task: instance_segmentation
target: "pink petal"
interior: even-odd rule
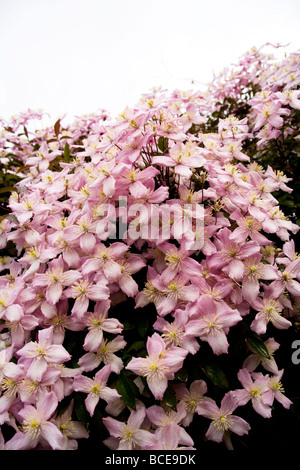
[[[80,246],[83,251],[87,253],[91,252],[93,251],[96,244],[96,239],[94,235],[92,233],[88,232],[86,233],[80,237]]]
[[[57,345],[52,345],[47,348],[47,358],[49,362],[51,362],[59,364],[69,361],[71,358],[70,354],[69,354],[63,346]]]
[[[259,284],[258,279],[248,277],[243,280],[242,289],[242,293],[244,298],[249,302],[253,302],[257,299],[259,292]]]
[[[83,346],[85,350],[92,352],[96,352],[100,348],[101,342],[103,338],[103,332],[104,331],[100,330],[91,329],[88,333],[85,338],[84,344]]]
[[[153,395],[154,395],[155,399],[160,400],[162,399],[166,389],[167,389],[168,383],[168,382],[167,378],[163,375],[158,379],[147,380],[148,386]]]
[[[20,320],[24,312],[22,306],[17,304],[10,305],[12,306],[7,307],[5,314],[6,319],[11,322],[18,321]]]
[[[79,271],[73,270],[68,271],[64,272],[64,277],[62,283],[65,286],[69,286],[73,284],[82,277],[81,273]]]
[[[243,278],[244,272],[244,265],[242,261],[240,260],[231,260],[228,266],[228,274],[232,279],[236,280],[240,280]]]
[[[49,303],[53,305],[54,305],[60,300],[62,293],[62,289],[63,291],[62,285],[59,283],[55,283],[47,288],[46,293],[46,298]]]

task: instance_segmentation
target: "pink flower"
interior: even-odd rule
[[[53,344],[53,327],[51,327],[38,331],[38,342],[32,342],[26,343],[24,347],[18,350],[17,354],[21,359],[20,363],[25,365],[27,368],[27,374],[31,377],[33,381],[40,381],[47,369],[49,364],[61,364],[70,360],[71,356],[70,355],[63,346]]]
[[[167,350],[164,342],[157,332],[148,338],[146,347],[147,347],[148,356],[145,358],[132,358],[125,368],[132,371],[139,375],[146,377],[149,388],[157,400],[161,400],[168,385],[168,380],[172,380],[174,377],[174,373],[178,371],[182,366],[184,359],[188,352],[182,348],[174,347]]]
[[[89,331],[85,338],[84,345],[83,344],[84,349],[88,351],[95,352],[99,349],[103,339],[103,331],[115,334],[121,333],[123,329],[123,325],[115,318],[108,318],[108,314],[110,306],[110,300],[105,300],[107,301],[97,302],[94,309],[94,313],[86,313],[86,323],[88,327]]]
[[[19,300],[20,293],[23,287],[21,283],[20,285],[15,287],[14,285],[5,289],[0,289],[0,318],[3,318],[10,322],[19,321],[23,315],[24,311],[22,305],[20,305]]]
[[[25,375],[25,369],[20,365],[16,364],[12,362],[5,362],[11,355],[11,347],[5,350],[0,352],[0,362],[1,374],[0,374],[2,394],[0,398],[0,416],[9,411],[15,400],[19,391],[20,384]]]
[[[43,214],[51,209],[51,205],[44,203],[38,190],[36,190],[22,196],[21,200],[16,201],[12,196],[9,202],[9,206],[12,210],[20,223],[23,224],[27,223],[33,216],[35,214]]]
[[[228,352],[229,343],[228,343],[226,335],[230,327],[238,323],[242,318],[238,310],[233,310],[229,307],[227,307],[222,304],[218,305],[212,298],[210,295],[204,294],[201,297],[197,303],[197,309],[198,313],[197,318],[189,321],[185,328],[186,334],[200,337],[201,340],[208,342],[216,355]]]
[[[174,422],[168,422],[163,428],[159,428],[155,431],[154,440],[153,444],[143,446],[143,450],[165,450],[163,451],[170,450],[195,450],[195,448],[191,446],[180,446],[181,433],[181,429],[179,425]]]
[[[281,103],[278,101],[269,101],[254,108],[258,115],[257,116],[254,127],[254,130],[257,130],[267,123],[271,123],[272,127],[278,128],[282,127],[284,121],[281,115],[287,115],[291,112],[287,109],[281,107]]]
[[[26,314],[21,317],[18,321],[9,322],[5,322],[4,324],[0,326],[0,330],[2,328],[6,328],[10,331],[12,343],[13,343],[15,348],[21,348],[29,339],[31,331],[33,331],[35,327],[39,326],[39,321],[34,315]]]
[[[169,243],[164,243],[159,246],[161,251],[165,254],[165,258],[166,268],[162,273],[161,277],[164,283],[167,284],[171,282],[175,277],[175,276],[181,272],[183,272],[185,276],[192,280],[198,277],[201,269],[199,264],[196,260],[191,257],[193,251],[186,249],[184,245],[179,248]]]
[[[61,151],[59,150],[53,150],[51,153],[46,142],[43,142],[39,149],[36,153],[36,156],[30,157],[27,160],[27,164],[35,166],[36,164],[38,167],[40,172],[44,172],[49,167],[49,163],[54,160],[57,156],[61,155]]]
[[[49,262],[49,269],[43,274],[36,273],[32,283],[33,287],[42,286],[47,286],[46,291],[46,298],[49,303],[53,305],[57,303],[60,299],[62,295],[63,289],[65,286],[69,286],[82,277],[79,271],[74,270],[64,271],[64,266],[63,261],[61,257]]]
[[[257,298],[253,305],[253,306],[258,312],[255,317],[251,324],[251,329],[258,334],[262,334],[266,333],[267,327],[269,323],[272,323],[275,328],[281,329],[285,329],[289,328],[292,324],[289,320],[282,315],[283,306],[280,303],[280,302],[273,298],[271,289],[268,289],[264,298],[263,299]]]
[[[164,428],[168,423],[173,422],[179,425],[186,415],[185,407],[183,403],[179,403],[177,406],[177,411],[171,410],[165,411],[162,407],[155,405],[152,406],[147,409],[147,416],[152,424],[153,425],[158,428]],[[194,444],[192,439],[184,428],[180,426],[180,436],[179,443],[186,446],[191,446]]]
[[[240,214],[235,214],[233,218],[233,215],[230,217],[237,221],[238,226],[232,233],[229,238],[234,242],[238,244],[242,244],[246,242],[247,238],[249,237],[260,245],[266,245],[271,244],[271,240],[267,239],[264,235],[259,232],[262,230],[262,223],[258,221],[253,217],[249,215],[250,216],[243,216]]]
[[[202,166],[207,160],[202,156],[201,156],[199,147],[192,143],[185,144],[181,143],[176,143],[170,150],[169,156],[156,156],[152,158],[152,163],[168,167],[174,167],[175,174],[185,177],[190,177],[192,174],[191,168],[197,168]]]
[[[142,426],[146,416],[146,410],[144,406],[139,406],[136,410],[131,412],[127,422],[122,422],[110,417],[103,418],[103,422],[110,434],[110,435],[118,439],[118,445],[117,450],[133,450],[140,449],[147,445],[151,445],[154,441],[154,435],[147,430],[142,428]]]
[[[285,409],[289,409],[293,402],[285,396],[284,391],[283,384],[282,386],[281,380],[284,370],[280,370],[271,377],[270,377],[269,381],[269,385],[270,389],[267,393],[271,394],[270,401],[272,405],[274,399],[275,399],[280,403],[282,404]]]
[[[104,400],[108,403],[120,397],[117,391],[111,388],[106,385],[110,375],[111,371],[111,365],[106,365],[96,373],[93,379],[82,375],[78,375],[74,377],[73,390],[83,392],[89,394],[85,400],[85,404],[88,411],[91,416],[93,416],[96,407],[100,399]]]
[[[192,336],[186,334],[185,330],[185,326],[189,320],[189,313],[185,310],[177,309],[174,313],[174,319],[171,323],[167,322],[164,318],[158,317],[156,321],[153,326],[156,330],[162,333],[161,337],[162,337],[168,348],[173,346],[177,347],[177,346],[187,350],[192,354],[194,354],[198,351],[200,346],[196,339]]]
[[[188,280],[184,273],[176,275],[166,286],[163,282],[163,273],[161,276],[160,282],[156,283],[153,279],[152,284],[157,287],[159,291],[160,289],[164,296],[156,307],[158,314],[163,317],[172,312],[177,306],[181,301],[187,302],[191,302],[195,301],[198,297],[198,287],[192,284],[188,284]]]
[[[89,306],[89,300],[98,301],[104,301],[108,299],[110,293],[109,289],[106,284],[99,282],[94,284],[86,279],[81,279],[75,282],[74,284],[64,291],[64,294],[67,298],[72,297],[76,300],[72,308],[72,313],[79,318],[82,318],[87,311]]]
[[[102,339],[99,349],[95,352],[89,352],[83,355],[79,360],[79,365],[83,371],[91,371],[97,368],[102,362],[106,365],[111,365],[111,371],[117,374],[122,370],[124,365],[122,359],[114,353],[121,350],[126,346],[126,343],[123,336],[119,335],[111,341],[109,341],[106,339]]]
[[[298,279],[300,274],[300,259],[296,259],[289,263],[283,271],[277,271],[275,280],[270,284],[269,288],[270,292],[270,296],[274,297],[275,299],[280,297],[286,289],[292,296],[300,296],[300,283],[294,278]]]
[[[138,293],[138,285],[134,279],[133,279],[132,275],[139,271],[146,266],[145,260],[141,257],[137,255],[132,255],[127,258],[127,256],[124,260],[120,260],[119,263],[121,266],[121,276],[118,283],[122,291],[129,297],[135,297]]]
[[[76,225],[68,226],[64,231],[63,238],[67,243],[76,241],[77,244],[79,242],[80,247],[84,252],[88,253],[93,252],[97,240],[94,234],[96,230],[96,226],[97,222],[91,219],[89,215],[83,215],[76,220]]]
[[[82,268],[82,272],[84,276],[90,273],[102,270],[105,276],[109,282],[113,282],[118,281],[121,277],[121,265],[116,261],[119,259],[128,251],[129,247],[123,243],[117,242],[113,243],[108,247],[101,243],[96,247],[96,252],[83,264]]]
[[[252,372],[261,364],[264,369],[274,374],[278,374],[278,367],[273,356],[275,352],[280,346],[280,344],[276,342],[273,338],[268,338],[264,343],[266,347],[270,357],[266,357],[254,351],[254,350],[251,346],[251,344],[247,344],[249,349],[252,353],[245,360],[243,364],[243,368],[246,368],[250,372]]]
[[[76,439],[87,439],[89,436],[89,434],[82,423],[77,421],[72,420],[72,415],[74,403],[74,400],[72,400],[66,411],[65,411],[54,419],[52,420],[53,422],[63,435],[64,441],[62,445],[64,450],[75,450],[79,447]]]
[[[198,405],[201,401],[212,400],[208,397],[203,397],[207,392],[207,387],[206,383],[202,380],[194,380],[191,384],[189,389],[183,384],[175,384],[174,389],[176,394],[176,398],[183,404],[186,414],[182,419],[181,424],[186,427],[190,425],[198,408]]]
[[[256,242],[252,241],[244,243],[241,245],[230,240],[231,230],[224,228],[219,231],[214,242],[218,249],[219,250],[208,258],[208,263],[211,269],[221,269],[233,279],[238,281],[242,279],[244,275],[245,267],[244,261],[250,257],[258,254],[260,250],[260,245]]]
[[[252,403],[253,409],[259,414],[265,418],[270,418],[272,411],[271,407],[270,394],[268,393],[270,389],[269,379],[269,375],[264,376],[262,373],[252,373],[252,376],[247,369],[243,368],[238,373],[238,378],[244,388],[240,390],[236,390],[233,392],[235,398],[238,402],[238,406],[242,406],[251,401]]]
[[[6,450],[26,450],[35,449],[39,442],[47,442],[53,450],[63,450],[63,443],[64,439],[62,434],[56,426],[50,420],[56,410],[58,404],[58,400],[52,391],[41,396],[35,407],[31,405],[26,405],[17,413],[22,420],[22,432],[18,431],[6,444]]]
[[[230,444],[228,433],[232,432],[241,436],[248,433],[250,426],[245,420],[233,414],[233,411],[240,405],[232,392],[228,392],[222,399],[220,409],[214,401],[202,401],[198,404],[197,413],[212,420],[212,421],[206,434],[207,439],[217,442],[221,442],[224,438],[225,443]]]
[[[277,278],[276,268],[268,264],[262,263],[262,255],[258,254],[260,255],[252,256],[244,261],[244,276],[242,282],[242,293],[244,298],[251,304],[256,301],[259,294],[260,288],[260,280],[273,280]]]

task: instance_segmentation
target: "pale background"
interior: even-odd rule
[[[7,118],[24,110],[41,108],[49,113],[53,122],[63,114],[74,116],[105,109],[114,117],[127,106],[135,106],[142,93],[148,92],[152,86],[161,86],[171,91],[177,88],[182,90],[205,89],[207,82],[225,67],[235,62],[245,52],[254,46],[259,47],[266,42],[289,44],[286,50],[290,52],[300,49],[299,23],[300,0],[212,0],[208,1],[196,0],[0,0],[0,117]]]

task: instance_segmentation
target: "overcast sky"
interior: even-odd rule
[[[203,89],[213,75],[237,60],[242,54],[254,46],[258,47],[266,42],[289,44],[287,51],[294,51],[300,48],[299,22],[300,14],[300,0],[295,0],[131,0],[0,0],[0,115],[5,118],[27,109],[42,108],[50,114],[53,121],[65,113],[71,116],[94,112],[103,107],[114,117],[127,106],[135,106],[143,92],[148,92],[152,86],[161,86],[172,91],[176,88],[187,90],[194,88],[190,81],[196,81],[198,89]]]

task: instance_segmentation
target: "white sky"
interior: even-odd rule
[[[300,48],[299,22],[300,14],[300,0],[294,0],[80,0],[0,0],[0,116],[6,118],[24,110],[41,108],[50,113],[53,124],[57,118],[66,113],[70,116],[93,112],[103,108],[115,116],[127,106],[134,106],[142,94],[154,86],[161,86],[171,91],[175,89],[188,90],[193,88],[192,79],[197,81],[197,89],[205,89],[205,85],[213,75],[232,63],[253,46],[259,47],[266,42],[290,44],[286,51],[295,51]]]

